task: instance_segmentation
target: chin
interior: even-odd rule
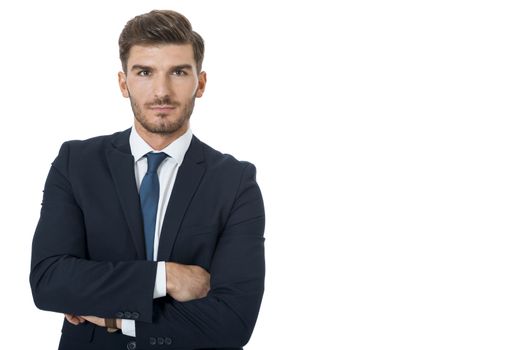
[[[148,130],[149,131],[154,133],[163,134],[173,134],[180,131],[180,130],[184,128],[184,124],[182,125],[181,125],[177,123],[154,123],[149,125]]]

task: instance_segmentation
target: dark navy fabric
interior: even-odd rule
[[[221,348],[240,349],[248,342],[256,322],[264,290],[265,263],[264,258],[264,233],[265,217],[262,196],[257,183],[255,166],[213,149],[194,136],[180,166],[166,210],[159,239],[157,260],[199,266],[209,271],[211,290],[205,298],[180,303],[169,296],[153,299],[157,263],[147,259],[140,199],[135,177],[134,161],[129,144],[130,130],[83,141],[71,141],[64,143],[50,169],[45,185],[40,217],[33,240],[30,280],[35,305],[41,309],[61,313],[135,320],[136,337],[127,337],[120,332],[110,333],[87,322],[77,327],[64,321],[60,346],[62,350],[137,349],[216,349]]]

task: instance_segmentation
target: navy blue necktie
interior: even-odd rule
[[[158,167],[167,156],[165,153],[151,153],[146,154],[148,165],[147,172],[142,181],[139,192],[143,217],[144,229],[146,252],[148,260],[153,260],[153,248],[155,236],[156,219],[159,197],[159,181],[157,171]]]

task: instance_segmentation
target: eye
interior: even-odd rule
[[[140,76],[149,76],[151,74],[150,71],[146,70],[142,70],[138,72],[137,75]]]
[[[185,70],[180,69],[177,69],[173,71],[173,75],[180,76],[184,76],[188,74],[184,71]]]

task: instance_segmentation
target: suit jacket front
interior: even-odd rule
[[[159,243],[158,260],[200,266],[211,273],[211,289],[207,297],[183,303],[168,297],[152,300],[157,263],[146,260],[141,211],[134,173],[134,159],[129,148],[129,130],[83,141],[72,141],[64,143],[51,167],[45,186],[40,219],[33,239],[30,281],[35,303],[40,309],[78,315],[93,315],[106,318],[126,318],[136,320],[136,339],[119,333],[107,333],[103,328],[87,323],[75,326],[64,320],[60,349],[77,349],[116,348],[157,349],[239,348],[248,342],[255,324],[264,290],[264,209],[262,197],[255,178],[256,171],[254,166],[212,149],[194,136],[178,173],[166,212]]]

